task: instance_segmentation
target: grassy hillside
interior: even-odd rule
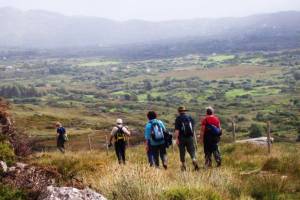
[[[142,146],[131,148],[127,151],[128,161],[126,166],[118,166],[113,150],[107,155],[104,151],[80,152],[75,153],[69,152],[65,155],[58,153],[40,153],[32,156],[31,162],[38,165],[55,167],[62,175],[62,179],[65,181],[72,179],[80,180],[86,185],[90,186],[105,195],[110,199],[131,200],[147,199],[152,200],[160,199],[175,200],[190,199],[188,200],[208,199],[212,200],[223,199],[300,199],[300,173],[299,144],[280,144],[274,144],[271,155],[267,155],[267,150],[265,146],[256,146],[248,144],[225,144],[221,145],[221,151],[223,155],[223,166],[219,168],[206,169],[202,168],[196,172],[189,168],[186,173],[180,171],[179,155],[176,146],[173,153],[172,148],[168,150],[168,158],[169,166],[168,170],[158,169],[148,167],[145,152]],[[202,149],[198,149],[198,156],[201,166],[204,162]],[[189,166],[192,167],[190,160],[188,160]]]

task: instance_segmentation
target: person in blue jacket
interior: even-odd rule
[[[167,155],[165,142],[164,137],[164,132],[166,131],[166,127],[162,121],[157,119],[157,113],[153,111],[149,111],[147,114],[148,122],[145,127],[145,133],[146,147],[148,151],[147,153],[148,157],[148,160],[151,167],[153,164],[153,162],[151,162],[152,158],[156,167],[159,167],[159,158],[161,158],[162,164],[165,169],[167,169]]]

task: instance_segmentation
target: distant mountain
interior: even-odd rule
[[[131,20],[123,22],[94,17],[65,16],[60,14],[44,11],[36,10],[24,12],[13,8],[0,8],[0,48],[10,47],[27,48],[59,48],[82,47],[102,47],[121,46],[125,48],[129,45],[134,45],[139,49],[158,47],[172,52],[181,51],[216,51],[221,49],[234,50],[242,49],[249,50],[255,49],[288,48],[300,47],[300,12],[293,11],[256,15],[247,17],[237,18],[202,19],[153,22],[138,20]]]

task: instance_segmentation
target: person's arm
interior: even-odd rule
[[[201,124],[201,128],[199,134],[200,132],[200,143],[203,143],[204,139],[205,129],[206,123],[205,119],[203,119]]]
[[[108,145],[109,147],[112,146],[112,141],[114,136],[116,132],[115,127],[114,127],[111,132],[109,140],[109,144]]]
[[[149,127],[148,129],[148,123],[145,127],[144,133],[145,141],[145,149],[147,153],[149,150],[149,144],[150,146],[149,142],[150,144],[149,130],[148,131]]]

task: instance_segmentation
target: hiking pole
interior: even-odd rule
[[[194,130],[194,138],[195,148],[197,152],[198,146],[197,140],[197,136]]]

